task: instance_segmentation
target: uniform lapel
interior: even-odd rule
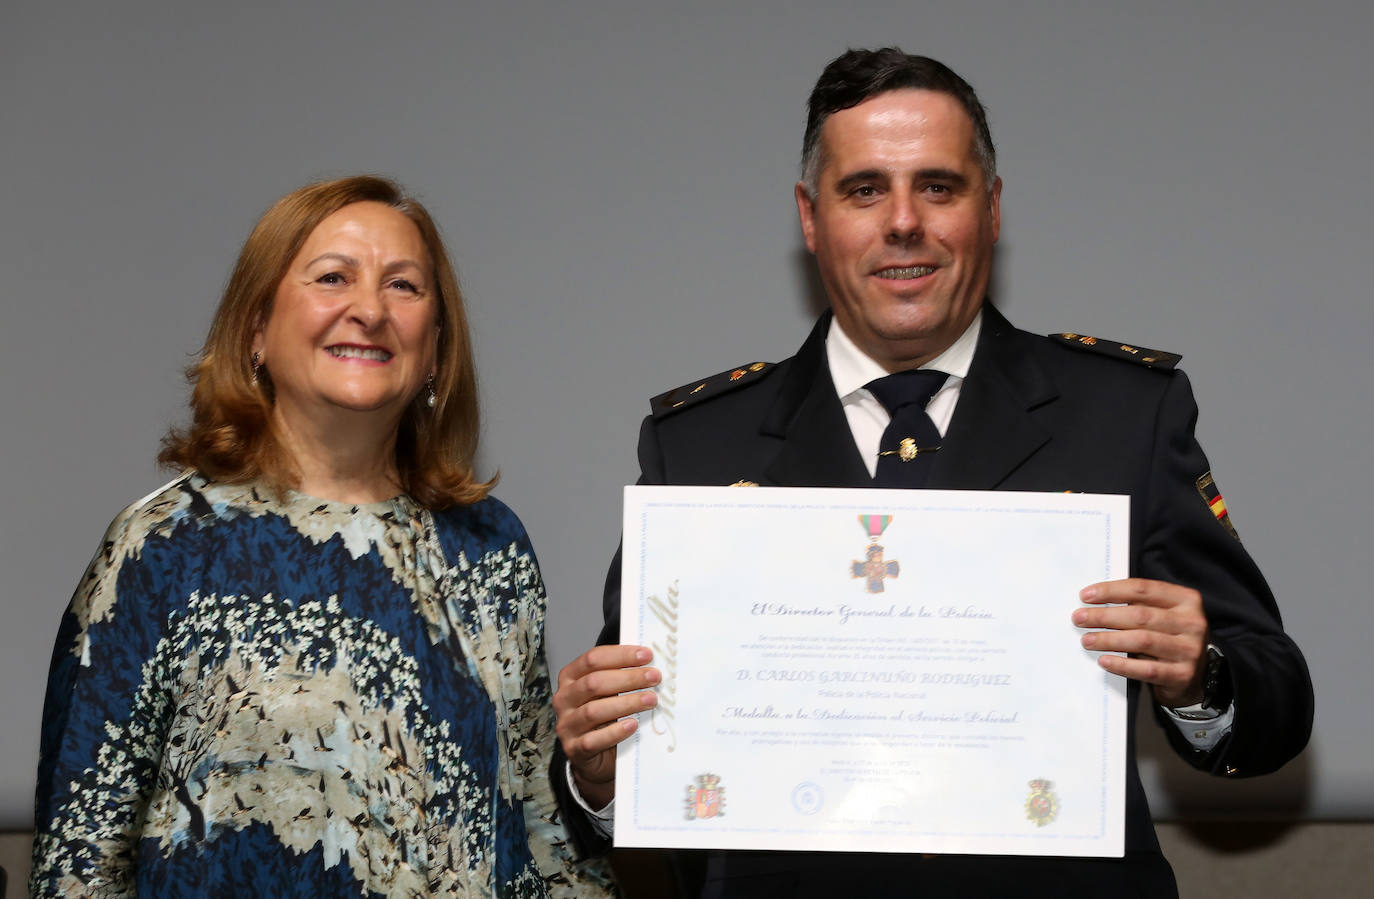
[[[820,318],[807,340],[793,359],[772,411],[761,427],[762,434],[782,439],[779,451],[765,473],[771,484],[782,486],[829,486],[860,487],[871,486],[871,479],[855,444],[830,374],[825,352],[825,340],[831,320],[830,312]]]
[[[963,489],[992,489],[1050,441],[1050,433],[1034,420],[1033,410],[1055,399],[1058,393],[1049,377],[1021,345],[1023,338],[991,304],[985,304],[977,349],[940,452],[935,458],[928,484],[930,488]]]

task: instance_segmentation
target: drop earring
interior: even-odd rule
[[[251,382],[255,387],[259,382],[259,374],[262,368],[260,353],[254,352],[251,358]]]
[[[435,407],[436,403],[435,381],[433,373],[428,378],[425,385],[426,393],[426,405],[431,409]]]

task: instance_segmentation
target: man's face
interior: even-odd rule
[[[822,166],[814,200],[799,182],[795,193],[807,248],[815,255],[838,325],[862,350],[892,372],[929,361],[953,343],[973,320],[985,296],[1000,224],[1000,178],[989,189],[974,150],[973,124],[959,102],[948,94],[926,90],[902,89],[881,94],[829,117],[821,132]]]

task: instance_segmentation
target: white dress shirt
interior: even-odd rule
[[[845,334],[836,320],[832,319],[825,343],[831,375],[856,444],[871,476],[876,474],[880,439],[891,419],[889,413],[865,385],[890,373],[867,355]],[[946,433],[972,360],[981,326],[981,310],[971,324],[949,348],[919,368],[945,372],[949,377],[926,406],[926,412],[943,438]]]

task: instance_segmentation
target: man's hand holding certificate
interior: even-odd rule
[[[621,643],[650,647],[660,676],[655,704],[620,748],[616,766],[615,843],[626,846],[1105,856],[1121,855],[1124,817],[1125,681],[1100,667],[1072,620],[1082,587],[1126,575],[1128,500],[1117,496],[923,491],[634,487],[626,489]]]

